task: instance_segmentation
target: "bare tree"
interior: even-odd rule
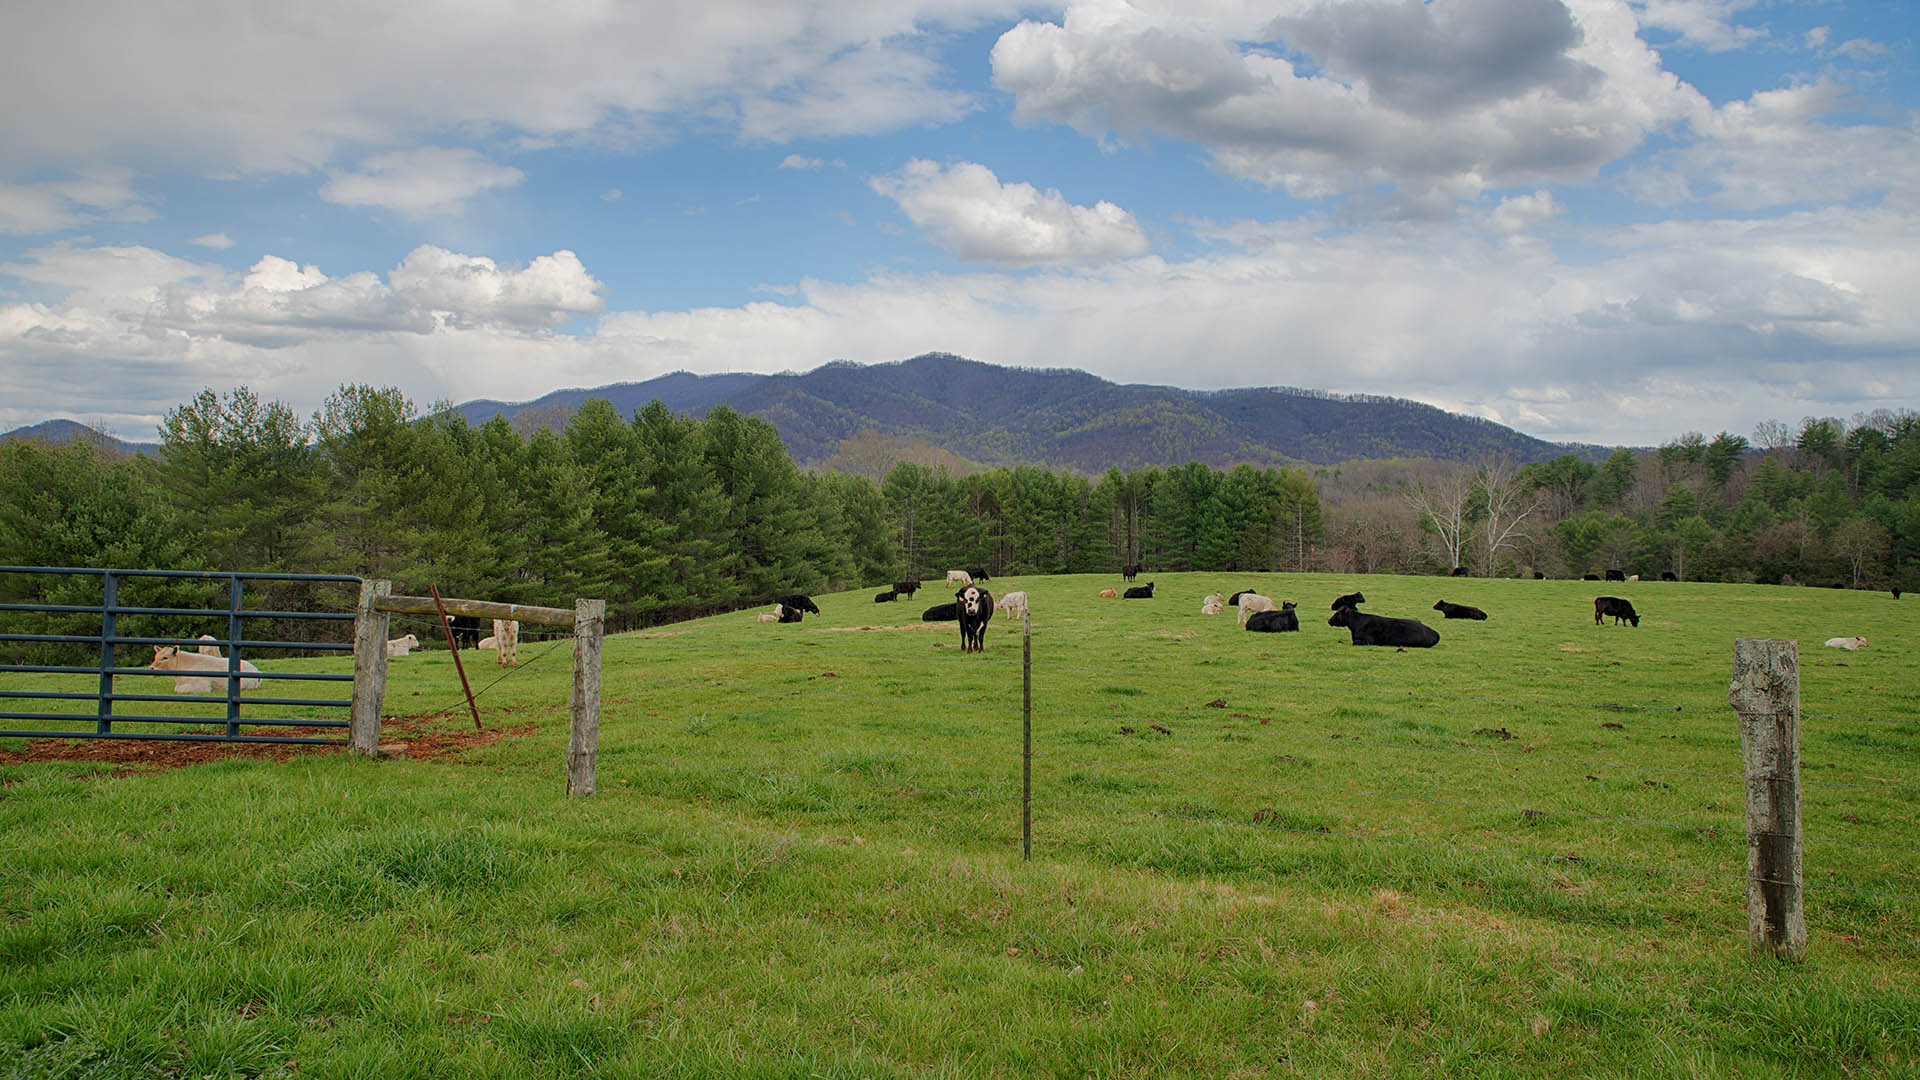
[[[1404,492],[1405,501],[1419,514],[1422,527],[1431,527],[1443,546],[1449,569],[1463,565],[1462,558],[1470,527],[1469,515],[1475,488],[1475,474],[1465,470],[1457,470],[1420,483]]]
[[[1502,457],[1488,461],[1479,471],[1477,480],[1484,510],[1485,562],[1485,576],[1493,577],[1498,551],[1512,546],[1523,522],[1539,508],[1539,496],[1531,490],[1523,491],[1515,479],[1515,469],[1509,459]]]

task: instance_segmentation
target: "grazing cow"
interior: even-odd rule
[[[799,611],[817,615],[821,612],[817,606],[806,594],[783,594],[775,598],[777,603],[783,605],[796,615],[793,621],[799,621],[798,616]]]
[[[1598,581],[1602,578],[1597,574],[1590,573],[1582,575],[1582,580],[1587,581]]]
[[[1128,582],[1134,581],[1138,573],[1143,570],[1143,564],[1139,563],[1124,564],[1121,570],[1124,580]]]
[[[173,646],[155,647],[153,660],[148,666],[152,669],[198,673],[194,675],[175,675],[173,691],[177,694],[205,694],[225,692],[230,662],[226,659],[206,656],[200,653],[183,651]],[[240,690],[258,689],[263,681],[258,678],[242,678],[239,683]],[[239,666],[242,672],[258,673],[259,669],[250,662],[241,659]]]
[[[1012,621],[1015,615],[1029,614],[1028,595],[1024,590],[1007,592],[994,600],[995,610],[1003,613],[1008,617],[1009,631],[1017,629],[1017,625]]]
[[[1415,619],[1382,617],[1360,612],[1352,607],[1343,607],[1333,612],[1328,625],[1349,628],[1353,645],[1384,646],[1407,648],[1426,648],[1434,646],[1439,640],[1438,632]]]
[[[880,603],[893,602],[897,600],[899,594],[897,590],[888,590],[876,594],[874,597],[874,603]]]
[[[1462,577],[1469,576],[1469,571],[1463,566],[1454,566],[1451,571],[1450,576],[1455,577]]]
[[[499,664],[504,667],[517,667],[517,644],[520,624],[515,620],[494,619],[493,623],[495,647]]]
[[[1131,587],[1125,590],[1122,598],[1153,598],[1154,582],[1150,582],[1144,586]]]
[[[1202,615],[1216,615],[1224,612],[1225,602],[1222,594],[1216,592],[1208,595],[1203,600],[1201,611]]]
[[[1439,600],[1434,606],[1434,610],[1440,611],[1445,619],[1468,619],[1484,621],[1489,617],[1486,612],[1474,607],[1454,604]]]
[[[1845,649],[1849,651],[1855,651],[1867,644],[1867,639],[1863,637],[1835,637],[1824,641],[1824,646]]]
[[[1344,607],[1351,607],[1355,608],[1359,605],[1366,602],[1364,596],[1358,592],[1341,596],[1332,603],[1331,609],[1336,611]]]
[[[924,612],[922,618],[923,622],[948,621],[955,621],[958,617],[958,603],[947,603],[931,607]]]
[[[1299,631],[1297,612],[1290,606],[1283,609],[1276,610],[1270,609],[1254,613],[1246,622],[1245,629],[1249,631],[1262,632],[1284,632]]]
[[[409,656],[411,650],[419,647],[420,643],[416,635],[409,633],[400,638],[385,641],[385,655],[389,658]]]
[[[1612,616],[1616,627],[1623,618],[1636,628],[1639,624],[1640,618],[1629,601],[1622,598],[1604,596],[1595,598],[1595,625],[1601,625],[1605,617]]]
[[[1891,588],[1891,592],[1892,598],[1896,600],[1900,599],[1902,590],[1896,586]]]
[[[1545,576],[1544,573],[1537,570],[1533,572],[1533,578],[1536,580],[1544,580]]]
[[[1116,588],[1109,587],[1101,590],[1099,594],[1100,598],[1117,598],[1119,594]]]
[[[983,568],[969,568],[967,571],[973,581],[982,582],[990,580],[987,571]]]
[[[958,585],[963,587],[972,583],[972,578],[968,571],[956,569],[947,571],[946,580],[947,585]]]
[[[1611,581],[1625,581],[1626,579],[1624,571],[1619,569],[1606,569],[1604,572],[1604,580]]]
[[[1272,599],[1252,592],[1239,593],[1237,621],[1243,625],[1256,613],[1275,610],[1276,606]]]
[[[984,632],[994,610],[994,601],[989,591],[970,584],[956,592],[956,614],[959,624],[963,652],[984,652]]]
[[[483,632],[483,624],[478,616],[452,615],[449,621],[455,648],[477,648]]]
[[[1663,571],[1660,576],[1660,580],[1664,582],[1678,581],[1677,575],[1671,571]]]
[[[917,579],[910,578],[893,583],[893,590],[898,594],[911,598],[913,594],[921,588],[921,582]]]

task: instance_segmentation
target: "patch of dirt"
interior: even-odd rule
[[[895,630],[925,630],[949,628],[949,624],[943,622],[929,623],[923,623],[900,625],[871,625],[826,627],[820,629],[826,632],[849,632]]]
[[[36,739],[28,742],[23,752],[0,751],[0,765],[55,761],[108,763],[118,766],[110,772],[114,776],[185,767],[233,758],[285,761],[299,755],[346,752],[346,747],[291,744],[191,742],[120,739]],[[507,738],[523,737],[534,733],[534,723],[478,730],[449,725],[444,721],[385,718],[382,723],[380,748],[383,755],[428,760],[459,753]],[[274,728],[276,732],[299,737],[346,738],[342,729],[307,727]]]

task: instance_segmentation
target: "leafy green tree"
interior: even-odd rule
[[[1737,468],[1744,460],[1751,446],[1744,437],[1721,431],[1707,444],[1704,460],[1706,470],[1716,492],[1724,489]]]
[[[325,496],[316,509],[315,544],[328,570],[389,578],[413,565],[416,515],[410,501],[418,490],[413,464],[418,434],[412,423],[416,409],[399,389],[357,384],[345,386],[326,400],[313,418],[314,436],[326,473]]]
[[[285,403],[265,402],[244,386],[222,398],[207,388],[192,401],[168,412],[159,428],[163,448],[157,473],[176,509],[197,533],[193,566],[225,570],[296,571],[310,569],[310,533],[303,527],[319,500],[321,473],[305,426]]]

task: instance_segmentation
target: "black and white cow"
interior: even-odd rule
[[[1344,607],[1334,611],[1328,625],[1349,628],[1351,636],[1351,643],[1356,646],[1366,645],[1408,648],[1425,648],[1434,646],[1439,640],[1438,632],[1415,619],[1393,618],[1370,615],[1351,607]]]
[[[1474,607],[1454,604],[1439,600],[1434,606],[1434,610],[1441,612],[1442,616],[1447,619],[1460,619],[1485,620],[1489,617],[1483,610]]]
[[[969,585],[956,592],[956,613],[959,624],[963,652],[984,652],[985,628],[993,613],[993,598],[988,591],[975,585]]]
[[[807,595],[794,593],[781,595],[775,598],[775,602],[795,613],[797,618],[793,621],[798,621],[797,613],[802,611],[818,615],[821,611]]]

